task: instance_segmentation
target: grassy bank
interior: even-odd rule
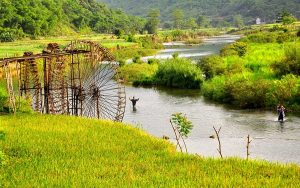
[[[205,158],[177,153],[174,146],[166,141],[152,137],[137,129],[117,123],[107,121],[91,120],[81,118],[60,116],[24,115],[15,116],[0,116],[0,131],[5,132],[5,140],[0,142],[0,148],[5,154],[7,159],[5,165],[0,165],[0,186],[9,187],[57,187],[92,187],[96,186],[105,187],[227,187],[237,186],[258,187],[296,187],[300,185],[300,167],[295,165],[282,165],[259,161],[247,161],[239,159],[217,159]]]
[[[33,40],[27,39],[16,41],[14,42],[0,43],[0,58],[6,57],[21,56],[23,55],[23,52],[28,51],[32,51],[35,53],[41,53],[42,50],[46,47],[48,43],[58,43],[62,48],[66,45],[71,43],[71,41],[78,40],[89,40],[97,42],[106,47],[112,49],[116,49],[118,45],[118,47],[133,47],[137,46],[137,44],[133,42],[128,42],[123,39],[117,39],[115,36],[111,35],[100,34],[98,35],[88,35],[84,36],[76,35],[78,36],[59,37],[41,38],[37,40]]]
[[[245,42],[234,43],[246,48],[244,49],[240,55],[233,50],[227,47],[221,53],[222,57],[209,57],[199,62],[199,65],[203,70],[207,78],[203,85],[202,90],[203,95],[212,100],[224,103],[228,103],[243,108],[267,108],[272,109],[280,103],[288,107],[289,111],[300,112],[300,61],[300,41],[295,37],[293,42],[288,41],[282,42],[275,42],[271,39],[277,38],[275,34],[271,32],[271,35],[265,34],[251,35],[241,40]],[[266,38],[269,42],[265,42]],[[275,37],[269,37],[272,35]]]

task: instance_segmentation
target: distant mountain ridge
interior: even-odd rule
[[[159,9],[161,13],[161,19],[166,22],[171,20],[172,11],[176,8],[180,8],[184,11],[186,18],[193,17],[195,18],[201,15],[204,15],[208,17],[212,20],[224,19],[230,22],[233,16],[239,14],[245,19],[245,23],[249,23],[253,22],[258,17],[267,22],[271,22],[275,20],[277,14],[283,10],[285,10],[291,13],[296,17],[300,18],[300,0],[184,0],[186,1],[178,0],[99,0],[97,1],[107,3],[111,7],[115,8],[119,8],[130,14],[145,17],[150,9]]]

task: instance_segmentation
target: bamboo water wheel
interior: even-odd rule
[[[26,98],[31,101],[32,107],[35,111],[50,114],[64,114],[78,116],[83,116],[93,118],[108,119],[116,121],[122,121],[124,115],[126,102],[125,90],[118,76],[118,64],[107,49],[96,43],[89,41],[75,41],[68,45],[61,51],[56,43],[50,43],[42,53],[38,54],[27,52],[21,57],[8,58],[0,59],[0,68],[6,73],[7,87],[12,106],[16,106],[15,101],[15,96],[18,95]],[[14,91],[10,72],[8,71],[11,65],[15,65],[17,70],[18,92]]]

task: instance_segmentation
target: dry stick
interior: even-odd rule
[[[247,138],[247,147],[246,145],[247,151],[247,161],[248,159],[250,154],[249,150],[249,146],[252,141],[251,139],[250,141],[250,135],[248,135]]]
[[[223,158],[222,154],[221,145],[219,134],[221,129],[221,126],[218,131],[217,131],[215,127],[213,127],[214,130],[217,136],[218,141],[219,145],[219,149],[216,150],[219,152],[219,153],[221,157],[222,158]]]
[[[178,145],[182,153],[182,148],[179,141],[179,136],[177,134],[176,129],[173,124],[171,120],[170,119],[170,123],[173,129],[173,131],[175,135],[177,143],[176,148],[177,146]],[[180,134],[179,133],[179,135],[180,135]]]

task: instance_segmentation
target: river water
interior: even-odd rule
[[[168,136],[171,142],[175,143],[175,137],[169,122],[170,114],[181,112],[187,115],[194,125],[192,132],[186,141],[189,153],[197,153],[203,156],[214,157],[220,157],[217,151],[218,145],[218,141],[208,137],[214,134],[213,125],[217,128],[222,127],[220,133],[223,155],[232,157],[236,156],[246,158],[246,153],[247,135],[249,134],[253,141],[250,144],[250,159],[261,159],[284,163],[296,163],[300,164],[300,117],[289,114],[287,114],[287,120],[283,123],[278,123],[276,112],[256,110],[240,110],[226,107],[226,106],[207,101],[201,96],[197,90],[162,89],[156,88],[138,88],[126,86],[126,92],[127,96],[135,96],[140,99],[137,104],[137,110],[133,111],[130,101],[127,98],[126,114],[125,112],[124,122],[130,123],[157,137]],[[218,53],[220,49],[223,45],[233,41],[238,37],[225,36],[206,40],[204,45],[196,46],[187,46],[177,43],[174,45],[167,44],[165,49],[155,57],[169,58],[174,52],[178,52],[181,57],[190,57],[194,59],[201,57],[204,54],[211,54]]]

